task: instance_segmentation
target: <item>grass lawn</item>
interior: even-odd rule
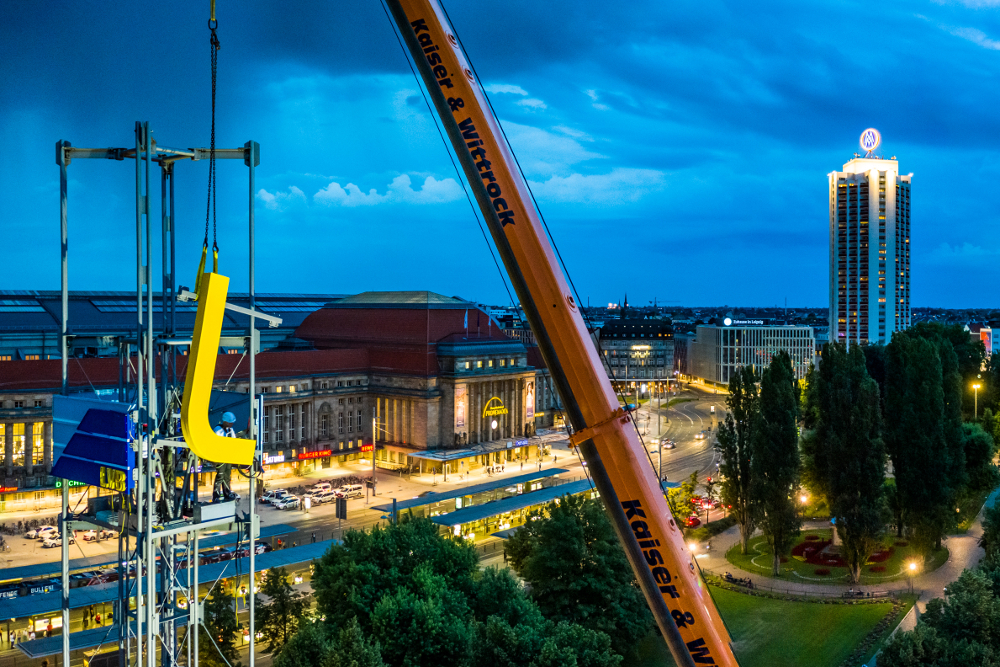
[[[915,556],[913,548],[909,546],[894,546],[896,541],[891,536],[886,542],[894,548],[893,555],[883,562],[863,567],[860,584],[875,585],[892,581],[907,580],[906,564]],[[825,583],[843,585],[849,582],[848,568],[823,565],[814,565],[789,557],[786,563],[782,564],[782,580],[797,581],[805,583]],[[771,556],[764,537],[757,537],[750,540],[748,555],[740,554],[739,543],[726,553],[727,560],[736,566],[749,572],[771,577]],[[933,554],[931,562],[920,569],[924,572],[931,571],[941,566],[948,559],[948,550],[943,548]],[[831,536],[831,529],[803,531],[796,543],[803,543],[808,535],[815,535],[823,539],[829,540]],[[873,567],[885,567],[884,571],[871,572]],[[816,570],[828,570],[829,574],[817,575]]]
[[[671,407],[678,404],[686,402],[691,402],[697,399],[691,398],[672,398],[665,407],[669,409]]]
[[[843,662],[893,607],[891,603],[850,605],[807,602],[793,602],[752,596],[713,587],[712,594],[731,633],[735,651],[742,667],[835,667]],[[674,664],[665,643],[658,634],[652,633],[639,646],[639,659],[635,664],[641,667],[665,667]]]

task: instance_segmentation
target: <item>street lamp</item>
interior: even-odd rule
[[[915,575],[917,568],[917,563],[911,560],[908,565],[909,575],[909,585],[910,593],[913,594],[913,576]]]
[[[972,385],[974,390],[974,421],[978,420],[978,390],[980,386],[979,382]]]

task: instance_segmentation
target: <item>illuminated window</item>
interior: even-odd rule
[[[13,466],[17,467],[21,467],[25,465],[25,424],[21,423],[16,423],[12,425],[13,429]]]
[[[39,422],[33,424],[32,431],[32,446],[31,459],[33,465],[42,465],[44,462],[44,423]]]
[[[483,363],[482,360],[478,360],[476,363],[476,367],[478,368],[482,368],[483,367]]]
[[[275,389],[277,393],[282,393],[283,389],[283,387],[281,386],[277,386]]]

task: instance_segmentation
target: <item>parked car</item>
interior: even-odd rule
[[[275,508],[281,510],[299,509],[301,502],[298,497],[290,495],[274,503]]]
[[[321,504],[331,502],[338,496],[333,490],[323,492],[315,493],[310,496],[312,504]]]
[[[334,491],[332,485],[328,482],[323,482],[313,486],[310,490],[310,494],[313,495]]]
[[[290,494],[284,489],[278,489],[267,492],[263,495],[262,500],[272,505],[275,505],[282,500],[290,496]]]
[[[81,539],[84,541],[92,541],[110,539],[117,537],[117,534],[112,531],[105,530],[103,529],[99,531],[93,529],[85,531],[81,535]]]
[[[55,535],[53,536],[44,538],[42,545],[45,548],[53,548],[62,546],[62,535]],[[76,542],[74,537],[71,534],[68,539],[69,539],[69,544],[75,544]]]
[[[694,516],[689,516],[685,522],[685,526],[691,528],[701,525],[701,521],[698,517]]]
[[[49,525],[45,525],[35,529],[31,530],[25,533],[24,537],[28,539],[37,539],[47,537],[50,532],[54,534],[58,533],[57,527]]]
[[[359,484],[343,485],[336,493],[337,497],[351,498],[364,496],[364,487]]]

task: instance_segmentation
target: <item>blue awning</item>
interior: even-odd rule
[[[49,576],[59,576],[61,569],[59,560],[0,569],[0,581],[5,582],[39,578]],[[111,554],[94,556],[69,560],[69,573],[80,571],[94,570],[104,567],[114,566],[117,558]],[[200,538],[200,547],[205,549],[235,544],[237,535],[233,532]],[[283,524],[269,526],[262,526],[260,530],[260,540],[275,536],[294,533],[299,530],[291,525]]]
[[[470,523],[477,520],[534,506],[546,504],[565,495],[573,495],[592,490],[589,478],[578,481],[541,490],[466,508],[449,513],[431,517],[431,521],[441,525],[452,526]]]
[[[18,618],[56,612],[61,609],[61,590],[47,593],[0,600],[0,618]],[[327,549],[339,540],[326,540],[319,542],[269,552],[256,557],[255,566],[258,571],[297,564],[320,558]],[[118,581],[106,584],[76,588],[69,591],[69,607],[73,609],[114,601],[118,596]],[[222,576],[236,576],[238,560],[240,572],[247,572],[249,565],[248,557],[199,566],[199,580],[203,582],[212,581]]]
[[[441,501],[468,496],[514,485],[547,478],[568,472],[568,469],[556,468],[544,469],[546,470],[532,472],[504,478],[498,478],[487,482],[440,492],[431,492],[416,498],[397,500],[397,511],[428,505]],[[386,512],[392,511],[392,503],[374,506],[374,509]]]

